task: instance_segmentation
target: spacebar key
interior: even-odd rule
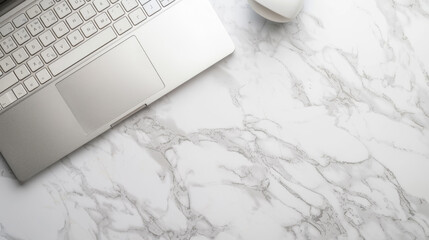
[[[53,75],[56,76],[80,61],[102,47],[116,38],[116,35],[111,27],[109,27],[98,34],[94,36],[84,43],[78,47],[73,49],[73,50],[55,62],[50,65],[49,68]]]

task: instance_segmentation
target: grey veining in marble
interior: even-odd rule
[[[425,0],[306,0],[304,10],[294,22],[282,25],[266,22],[250,10],[246,0],[210,0],[238,47],[235,54],[57,164],[21,187],[4,163],[0,160],[0,239],[165,239],[219,240],[344,239],[429,239],[429,231],[429,67],[429,2]]]

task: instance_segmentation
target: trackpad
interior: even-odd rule
[[[106,53],[87,65],[56,85],[60,93],[85,131],[90,133],[109,123],[123,114],[135,107],[143,103],[146,99],[164,88],[164,84],[155,70],[137,39],[132,37]]]

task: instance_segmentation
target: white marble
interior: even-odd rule
[[[210,0],[238,47],[235,54],[57,164],[24,185],[19,185],[4,163],[0,161],[0,239],[170,239],[215,240],[340,239],[429,239],[429,233],[429,40],[429,0],[307,0],[302,14],[292,23],[281,25],[265,22],[249,8],[246,0]]]

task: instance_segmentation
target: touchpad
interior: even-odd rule
[[[79,70],[56,85],[60,93],[85,131],[90,133],[109,123],[123,114],[135,107],[141,104],[149,97],[164,88],[164,84],[155,70],[137,39],[133,37],[125,41]]]

